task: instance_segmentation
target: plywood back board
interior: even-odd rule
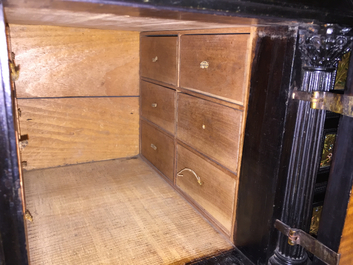
[[[27,161],[27,167],[24,169],[29,169],[53,167],[63,165],[125,157],[136,156],[139,152],[139,134],[139,108],[138,97],[130,97],[128,98],[77,98],[55,99],[22,99],[18,100],[18,105],[21,110],[21,115],[20,119],[22,134],[28,134],[29,138],[29,142],[22,152],[22,161]]]
[[[18,98],[37,97],[97,96],[115,96],[138,95],[139,79],[139,33],[128,31],[99,30],[48,26],[18,25],[10,24],[10,31],[12,51],[16,54],[16,63],[20,65],[20,76],[16,84]]]

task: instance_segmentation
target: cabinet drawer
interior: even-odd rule
[[[173,181],[173,174],[174,152],[174,140],[172,137],[165,134],[160,131],[153,126],[148,124],[147,122],[141,121],[141,152],[144,157],[148,160],[166,176]]]
[[[242,111],[236,110],[232,108],[184,94],[180,92],[178,103],[178,123],[177,138],[198,150],[202,153],[230,169],[230,170],[237,173],[239,150],[239,144],[241,133],[242,115]]]
[[[175,96],[176,92],[174,90],[166,88],[153,84],[147,82],[141,81],[141,115],[145,118],[165,129],[174,135],[175,127]]]
[[[184,147],[178,144],[177,147],[177,172],[176,183],[177,187],[185,193],[218,222],[228,234],[230,234],[234,209],[234,203],[236,187],[236,180],[234,175],[229,172],[225,172],[214,166],[200,156],[190,151]],[[195,172],[198,177],[201,181],[201,186],[199,183],[197,178],[189,169]]]
[[[181,58],[180,81],[180,86],[186,88],[194,89],[238,102],[243,104],[246,88],[246,66],[248,43],[250,34],[232,34],[230,35],[187,35],[181,36]]]
[[[167,83],[171,84],[176,85],[177,61],[177,37],[167,36],[165,37],[141,37],[140,56],[140,72],[141,76],[161,81]]]

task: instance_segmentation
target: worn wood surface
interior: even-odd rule
[[[157,168],[166,176],[173,182],[174,152],[174,141],[171,135],[168,135],[158,130],[152,125],[146,122],[141,120],[140,127],[141,125],[141,154]]]
[[[146,77],[158,80],[167,83],[171,84],[176,85],[177,81],[177,36],[161,36],[159,37],[141,37],[140,52],[140,73],[142,77]]]
[[[51,25],[71,27],[77,27],[99,29],[117,30],[138,31],[151,31],[204,29],[208,29],[229,27],[234,28],[237,22],[241,23],[243,20],[238,18],[237,21],[229,22],[212,23],[205,18],[203,22],[199,21],[195,21],[194,17],[185,18],[181,20],[174,17],[167,18],[164,16],[160,17],[152,16],[143,16],[143,12],[137,11],[130,12],[126,10],[124,13],[122,6],[114,8],[119,12],[107,12],[101,13],[97,10],[102,8],[100,7],[95,10],[70,10],[50,9],[43,7],[25,7],[22,0],[17,7],[13,5],[14,0],[11,0],[11,6],[5,7],[6,19],[9,23],[32,25]],[[257,20],[252,20],[254,24]]]
[[[229,172],[225,172],[205,160],[202,156],[191,151],[180,145],[177,145],[177,173],[186,168],[193,170],[200,178],[202,182],[201,186],[195,176],[190,171],[184,171],[181,173],[183,176],[176,177],[176,184],[185,194],[191,198],[202,208],[221,224],[221,228],[229,235],[232,227],[232,222],[234,207],[234,201],[237,181],[235,176]]]
[[[146,264],[181,264],[231,248],[231,244],[204,219],[150,167],[140,159],[122,159],[56,168],[30,171],[25,173],[27,208],[31,211],[34,221],[28,224],[31,264],[129,264],[133,265]]]
[[[242,122],[242,111],[223,106],[212,102],[184,94],[180,92],[178,102],[178,121],[177,138],[198,150],[228,168],[233,172],[237,172],[239,152],[239,141],[241,136]]]
[[[181,36],[180,65],[180,85],[181,87],[194,89],[208,93],[243,104],[245,99],[245,92],[247,89],[247,78],[248,72],[246,68],[248,56],[248,45],[250,34],[228,34],[224,35],[185,35]],[[207,68],[201,68],[201,62],[208,62]]]
[[[20,65],[20,78],[16,81],[17,97],[21,98],[36,97],[92,96],[107,96],[138,95],[139,78],[139,34],[136,32],[99,30],[46,26],[15,25],[11,24],[10,31],[12,49],[16,56],[16,63]]]
[[[352,189],[350,197],[346,216],[343,230],[338,253],[342,254],[341,255],[341,258],[339,264],[340,265],[348,265],[352,264],[353,258],[353,226],[353,195],[352,197],[353,186]]]
[[[140,89],[141,97],[141,115],[147,119],[173,134],[174,134],[175,130],[175,100],[176,94],[175,90],[170,89],[144,81],[141,81],[141,91]]]
[[[22,99],[18,100],[18,104],[21,110],[21,117],[20,117],[22,133],[29,135],[29,142],[27,147],[22,151],[22,161],[27,161],[27,169],[54,167],[61,165],[133,156],[138,154],[139,150],[138,130],[139,126],[139,114],[138,97],[132,98],[80,98],[58,99]]]
[[[164,31],[149,31],[141,32],[142,37],[143,36],[154,35],[176,35],[181,34],[179,35],[194,34],[240,34],[248,34],[251,30],[253,27],[233,24],[233,27],[223,27],[202,29],[202,28],[197,29],[197,28],[189,30],[179,29]]]

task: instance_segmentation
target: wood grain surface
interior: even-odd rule
[[[241,135],[242,121],[242,111],[234,109],[188,95],[179,92],[178,109],[178,122],[177,137],[187,144],[236,173],[238,167],[239,147],[239,143]]]
[[[177,36],[160,36],[158,37],[141,37],[140,51],[140,73],[142,77],[146,77],[164,82],[170,84],[177,85]]]
[[[141,116],[147,119],[173,134],[175,130],[175,100],[176,94],[175,90],[170,89],[157,85],[143,81],[141,81]]]
[[[247,87],[247,78],[248,72],[246,68],[248,56],[248,45],[250,34],[227,34],[223,35],[185,35],[181,36],[180,65],[180,85],[181,87],[194,89],[218,96],[221,98],[228,99],[244,104]],[[208,62],[208,68],[200,68],[200,62]]]
[[[11,6],[5,6],[5,11],[6,19],[9,23],[31,25],[51,25],[71,27],[78,27],[98,29],[119,30],[137,31],[141,32],[150,31],[204,29],[233,28],[238,24],[233,21],[229,23],[224,22],[216,23],[207,22],[207,18],[202,21],[195,21],[193,16],[187,19],[183,16],[183,20],[143,16],[143,13],[129,10],[124,12],[122,6],[116,6],[115,9],[120,11],[114,13],[108,12],[100,13],[92,9],[87,11],[51,9],[42,4],[39,8],[31,7],[25,7],[23,0],[19,0],[17,5],[11,0]],[[233,19],[241,25],[245,25],[245,22],[256,25],[257,19],[245,19],[233,17]],[[26,0],[26,3],[30,2]],[[36,4],[40,2],[36,1]]]
[[[20,78],[16,81],[17,97],[21,98],[36,97],[92,96],[107,96],[138,95],[139,79],[139,32],[99,30],[48,26],[18,25],[11,24],[10,31],[12,49],[16,56],[16,63],[20,65]]]
[[[234,207],[234,202],[237,182],[234,175],[229,172],[226,173],[205,160],[202,156],[191,151],[180,145],[177,145],[177,173],[186,168],[193,170],[200,178],[203,185],[199,185],[195,176],[190,171],[184,171],[181,173],[183,176],[176,177],[176,185],[202,208],[221,224],[221,227],[229,236],[232,228],[232,222]]]
[[[174,162],[174,140],[172,136],[161,132],[154,126],[150,124],[145,121],[141,120],[140,127],[141,125],[141,154],[149,161],[159,170],[173,182]]]
[[[352,189],[351,194],[347,210],[347,213],[343,230],[339,249],[338,253],[342,254],[341,255],[341,258],[339,264],[340,265],[351,265],[353,260],[353,195],[352,197],[353,186]]]
[[[139,114],[138,97],[133,98],[80,98],[58,99],[22,99],[18,100],[18,105],[21,110],[21,116],[20,118],[22,134],[28,134],[29,138],[28,146],[22,151],[22,161],[27,161],[27,169],[44,168],[93,161],[105,160],[109,159],[134,156],[139,153]]]
[[[27,206],[33,216],[33,223],[28,223],[29,239],[29,247],[31,264],[85,264],[89,265],[106,264],[137,265],[161,265],[182,264],[232,248],[226,238],[218,232],[187,202],[175,191],[150,167],[140,159],[116,160],[25,172],[25,183]]]

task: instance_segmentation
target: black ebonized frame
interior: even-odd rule
[[[350,193],[352,189],[353,179],[353,117],[341,116],[339,123],[330,171],[330,176],[328,181],[318,234],[318,240],[333,250],[337,252],[339,248],[340,242],[345,220]],[[348,72],[346,86],[344,94],[347,95],[353,96],[353,56],[351,56]],[[318,260],[314,260],[314,264],[324,264]]]
[[[248,113],[245,134],[239,186],[237,210],[236,214],[235,245],[249,258],[256,264],[265,264],[275,249],[277,240],[273,225],[276,218],[280,218],[282,206],[282,193],[286,180],[286,174],[293,134],[293,116],[289,106],[290,95],[293,88],[292,83],[296,81],[292,77],[297,75],[291,71],[296,69],[294,61],[297,39],[297,29],[290,30],[286,27],[275,27],[263,30],[259,35],[256,45],[255,57],[253,61],[248,108]]]
[[[322,23],[341,23],[352,26],[353,9],[348,2],[341,0],[329,1],[291,0],[275,1],[265,0],[239,1],[223,0],[195,0],[189,1],[159,0],[88,1],[56,1],[41,3],[37,5],[52,5],[62,9],[93,10],[97,12],[105,12],[113,7],[120,12],[138,12],[140,16],[179,19],[193,19],[199,21],[226,23],[242,21],[246,24],[264,24],[273,26],[262,31],[258,38],[252,72],[248,118],[245,137],[242,167],[240,178],[240,187],[236,225],[236,245],[252,260],[258,264],[265,264],[275,248],[277,241],[277,233],[273,227],[274,220],[281,217],[284,189],[296,115],[297,103],[289,99],[294,86],[300,85],[301,73],[301,63],[297,56],[294,61],[296,42],[296,30],[283,25],[309,22]],[[0,90],[0,177],[0,264],[27,264],[27,257],[21,198],[18,192],[19,186],[19,176],[17,162],[15,131],[13,122],[11,92],[9,79],[4,20],[1,4],[0,6],[0,58],[2,78],[2,86]],[[332,170],[340,170],[342,177],[348,172],[353,172],[352,165],[349,160],[353,151],[352,139],[343,139],[353,132],[353,121],[342,118],[339,131],[341,144],[335,145],[348,148],[339,152],[337,148]],[[327,198],[332,198],[341,193],[342,188],[346,188],[341,199],[344,205],[352,179],[351,175],[341,183],[334,180],[329,181]],[[329,236],[337,237],[340,231],[333,225],[335,221],[323,214],[323,220],[327,220],[321,226]],[[345,219],[345,208],[341,207],[338,211],[337,218]],[[353,91],[353,66],[350,70],[350,91]],[[334,250],[337,242],[336,238],[330,245]],[[10,1],[4,0],[4,6],[9,5]],[[252,18],[258,19],[255,23]]]
[[[7,44],[2,3],[0,2],[0,67],[1,72],[0,107],[0,198],[0,264],[12,265],[13,264],[27,264],[28,260],[27,256],[26,241],[22,205],[21,185],[19,173],[17,151],[16,137],[14,123],[12,100],[12,91],[10,83],[10,76],[8,63]]]

